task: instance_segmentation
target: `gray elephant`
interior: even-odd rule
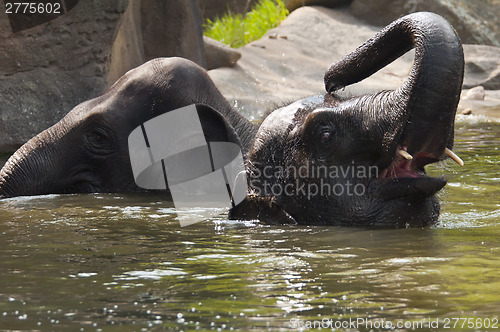
[[[435,194],[445,186],[446,179],[426,176],[424,166],[442,160],[448,155],[459,161],[452,151],[455,114],[461,90],[464,68],[463,50],[460,41],[452,27],[440,16],[430,13],[415,13],[395,21],[342,60],[331,65],[325,75],[326,94],[303,99],[274,111],[257,128],[231,108],[202,68],[187,60],[176,58],[155,59],[127,73],[101,96],[78,105],[58,123],[31,139],[11,157],[0,173],[0,194],[4,197],[56,193],[95,192],[120,192],[140,190],[135,184],[128,155],[127,137],[134,128],[163,113],[191,104],[200,104],[197,109],[207,141],[224,141],[238,144],[243,151],[248,181],[248,193],[245,199],[230,211],[230,219],[259,219],[267,222],[340,225],[422,226],[436,222],[439,215],[439,204]],[[416,52],[410,76],[397,90],[356,97],[342,97],[335,91],[366,78],[414,47]]]

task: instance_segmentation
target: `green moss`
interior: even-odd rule
[[[284,0],[261,0],[253,7],[252,11],[245,15],[226,13],[223,17],[215,19],[214,21],[208,20],[204,28],[204,33],[206,36],[226,44],[234,48],[240,47],[252,41],[259,39],[269,30],[279,25],[280,23],[289,13],[283,1]]]

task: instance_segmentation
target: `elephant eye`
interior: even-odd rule
[[[102,143],[105,139],[105,137],[99,133],[94,133],[91,137],[94,142],[98,143]]]
[[[326,131],[321,134],[321,139],[322,143],[326,143],[330,142],[330,141],[332,138],[332,133],[330,131]]]
[[[94,131],[87,134],[87,138],[89,142],[97,147],[102,145],[106,142],[107,138],[105,134],[101,132],[95,131]]]
[[[89,147],[92,151],[100,153],[105,153],[113,151],[113,141],[110,135],[103,128],[98,127],[90,130],[86,133],[85,137]]]
[[[321,143],[325,144],[329,144],[333,139],[334,135],[333,131],[329,129],[323,129],[320,133],[320,137]]]

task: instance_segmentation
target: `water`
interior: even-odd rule
[[[478,123],[462,120],[457,123],[456,152],[467,162],[463,169],[450,162],[432,169],[432,174],[445,174],[450,182],[441,196],[443,213],[437,226],[421,229],[378,230],[335,227],[266,226],[253,222],[226,221],[223,214],[213,220],[182,228],[175,219],[171,205],[154,195],[57,195],[0,200],[0,330],[40,330],[129,331],[170,329],[185,330],[264,330],[285,330],[292,326],[323,323],[326,327],[357,319],[367,319],[378,331],[381,324],[423,324],[426,329],[432,324],[460,327],[467,318],[473,318],[473,322],[494,325],[500,306],[500,210],[499,163],[500,123]]]

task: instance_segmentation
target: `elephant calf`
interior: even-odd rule
[[[77,106],[59,122],[28,141],[9,160],[0,173],[0,194],[4,197],[56,193],[95,192],[120,192],[140,190],[134,182],[128,151],[127,139],[132,130],[154,117],[191,104],[199,104],[198,113],[207,141],[236,142],[242,149],[248,183],[248,192],[243,201],[231,209],[229,218],[305,224],[351,225],[421,226],[436,222],[439,214],[439,204],[435,194],[446,185],[445,179],[426,176],[424,166],[442,160],[448,155],[459,161],[452,151],[455,114],[461,90],[464,68],[463,50],[459,38],[447,21],[433,13],[415,13],[396,20],[343,59],[331,65],[324,75],[326,94],[306,98],[274,111],[257,128],[231,108],[202,68],[187,60],[176,58],[155,59],[127,73],[102,95]],[[399,57],[415,47],[415,59],[409,76],[397,90],[347,98],[337,95],[337,90],[366,78]]]

